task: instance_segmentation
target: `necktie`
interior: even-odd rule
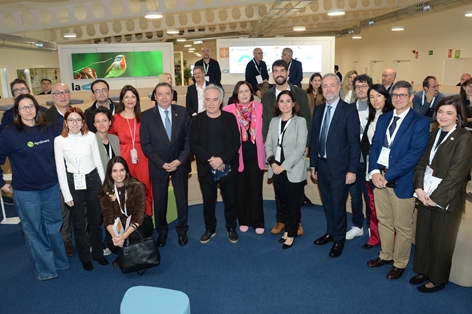
[[[320,137],[319,144],[318,152],[318,156],[323,158],[326,154],[326,142],[328,130],[328,125],[330,121],[331,112],[332,107],[328,105],[326,105],[326,112],[325,117],[323,121]]]
[[[390,136],[391,138],[393,134],[394,133],[396,128],[397,122],[400,118],[401,117],[395,116],[393,121],[391,125],[390,125],[388,129],[388,132]],[[384,142],[384,146],[386,147],[390,146],[388,144],[387,136],[385,136]]]
[[[167,135],[170,141],[171,139],[171,124],[169,116],[169,114],[168,110],[165,110],[165,116],[166,114],[165,121],[165,127]]]

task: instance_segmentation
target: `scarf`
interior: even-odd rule
[[[241,135],[242,137],[242,141],[248,141],[248,131],[250,135],[252,143],[256,144],[255,143],[255,130],[257,121],[256,120],[256,106],[252,100],[246,107],[238,103],[235,104],[235,106],[237,117],[242,129]]]

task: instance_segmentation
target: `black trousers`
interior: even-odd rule
[[[263,196],[262,195],[264,170],[259,169],[257,157],[249,161],[244,161],[244,171],[238,173],[238,185],[237,192],[238,190],[237,204],[239,224],[255,228],[264,228]]]
[[[225,209],[226,228],[236,228],[237,208],[237,202],[236,198],[237,192],[237,174],[233,170],[229,174],[222,178],[218,181],[214,181],[212,172],[208,172],[203,176],[199,176],[199,181],[203,199],[203,211],[206,230],[210,230],[211,232],[215,232],[217,223],[215,212],[216,211],[217,191],[218,185],[219,183]]]
[[[73,174],[71,173],[67,173],[68,185],[73,199],[74,205],[71,209],[74,227],[74,238],[79,257],[82,262],[90,261],[90,253],[88,244],[85,237],[86,229],[86,219],[88,220],[90,237],[92,246],[92,256],[95,260],[103,257],[102,231],[101,227],[102,221],[102,215],[97,195],[102,184],[97,170],[95,168],[93,171],[86,175],[86,190],[75,190]]]
[[[147,237],[152,236],[153,231],[153,227],[152,218],[149,216],[145,215],[143,222],[137,229],[143,238]],[[113,243],[111,234],[107,231],[106,233],[107,243],[109,248],[114,254],[118,254],[118,247],[116,247]],[[142,239],[141,238],[137,233],[138,232],[133,232],[129,235],[129,239],[128,237],[130,243],[134,243],[138,242]]]
[[[304,182],[293,183],[289,181],[286,170],[278,175],[274,174],[272,178],[274,186],[280,206],[282,217],[280,222],[285,223],[285,230],[288,234],[288,237],[296,237],[298,226],[300,222],[300,196],[303,190]]]

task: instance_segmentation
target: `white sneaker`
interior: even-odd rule
[[[109,248],[105,248],[103,251],[103,255],[106,256],[110,255],[112,253],[110,249]]]
[[[346,233],[346,240],[350,240],[354,238],[355,237],[364,235],[363,234],[363,229],[353,226],[352,226],[350,230]]]

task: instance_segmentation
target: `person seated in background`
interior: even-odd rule
[[[133,243],[141,240],[140,234],[143,238],[152,236],[153,231],[152,218],[146,214],[146,188],[144,184],[131,176],[127,163],[121,156],[115,156],[108,162],[106,170],[104,182],[98,193],[98,197],[103,217],[104,224],[107,231],[107,240],[108,246],[114,254],[118,254],[118,247],[122,247],[126,239]],[[126,220],[131,217],[129,226],[123,234],[116,235],[113,229],[115,219],[119,218],[123,227],[126,228]],[[118,257],[112,263],[112,267],[118,267]],[[140,233],[134,232],[136,230]]]
[[[52,82],[50,79],[43,78],[41,81],[41,86],[42,90],[40,94],[38,95],[42,95],[51,94]]]
[[[434,122],[433,118],[433,114],[437,105],[445,96],[445,95],[439,92],[439,85],[436,78],[433,76],[427,76],[424,80],[422,84],[423,90],[415,93],[413,100],[413,109],[421,115],[428,119],[430,123]]]
[[[162,82],[168,83],[171,87],[173,82],[172,77],[172,76],[170,73],[164,72],[166,73],[162,73],[159,77],[159,83],[164,83]],[[172,90],[172,99],[171,103],[172,105],[176,105],[178,100],[178,96],[177,92],[173,89]],[[150,97],[152,104],[153,107],[157,105],[156,104],[155,91],[153,90]]]

